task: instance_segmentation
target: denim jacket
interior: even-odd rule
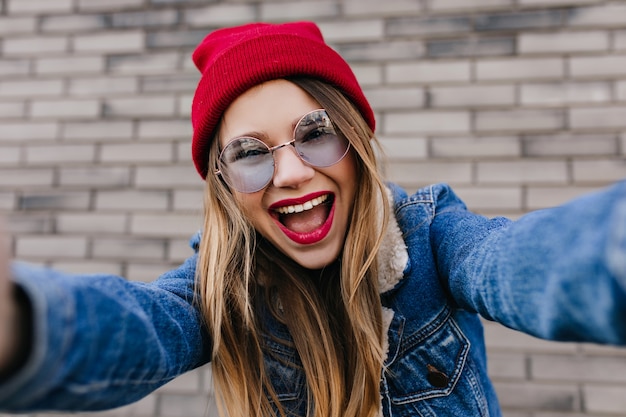
[[[545,339],[626,345],[626,181],[562,206],[530,213],[516,221],[473,215],[447,185],[432,185],[410,196],[397,186],[389,185],[395,210],[379,258],[381,274],[379,281],[386,333],[385,344],[386,356],[381,376],[381,416],[501,416],[496,396],[487,375],[484,339],[479,316]],[[14,377],[0,385],[0,412],[23,412],[39,410],[95,410],[117,407],[139,399],[175,377],[207,362],[211,344],[193,301],[196,254],[149,285],[106,275],[76,276],[15,262],[12,276],[30,298],[34,316],[34,344],[27,364]],[[306,414],[306,386],[297,353],[273,342],[268,334],[266,366],[283,407],[294,415]],[[289,338],[288,330],[272,320],[266,328],[282,338]],[[197,252],[199,238],[191,239]]]

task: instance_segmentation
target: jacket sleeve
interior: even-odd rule
[[[12,266],[13,278],[28,296],[33,313],[33,342],[27,364],[0,387],[0,412],[29,412],[39,410],[99,410],[121,406],[137,400],[179,375],[206,362],[210,347],[198,311],[193,304],[193,291],[196,256],[194,255],[179,268],[169,272],[150,284],[128,281],[120,277],[104,275],[83,276],[67,275],[54,270],[18,263]]]
[[[602,191],[587,195],[562,206],[530,213],[513,222],[502,218],[489,219],[469,213],[461,201],[446,186],[440,189],[431,230],[431,239],[439,272],[452,297],[461,308],[477,312],[486,318],[497,321],[509,327],[546,339],[565,341],[580,341],[620,345],[626,345],[626,182],[622,181]]]

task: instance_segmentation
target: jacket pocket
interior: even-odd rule
[[[416,331],[412,334],[402,336],[395,358],[385,369],[391,402],[395,404],[401,404],[450,395],[460,379],[469,354],[470,342],[451,317],[450,309],[446,308],[437,318],[427,326]],[[394,317],[394,320],[404,320],[399,317]],[[391,327],[401,328],[406,326],[395,326]]]
[[[383,377],[387,392],[383,394],[390,406],[389,413],[393,416],[418,416],[429,417],[460,416],[489,416],[489,411],[486,396],[470,354],[470,342],[454,319],[450,307],[445,307],[440,314],[427,325],[411,332],[411,324],[401,317],[394,317],[401,325],[392,323],[389,330],[400,329],[395,335],[398,341],[395,353],[385,369]]]

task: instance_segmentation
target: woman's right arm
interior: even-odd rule
[[[42,410],[86,411],[113,408],[136,401],[177,376],[207,362],[210,348],[198,309],[194,305],[193,291],[196,256],[192,256],[182,265],[149,284],[128,281],[119,277],[107,275],[78,276],[22,263],[13,263],[8,269],[6,260],[2,269],[10,272],[10,281],[5,272],[0,276],[0,331],[3,336],[0,340],[0,370],[11,371],[0,382],[0,412],[26,412]],[[21,292],[24,298],[27,315],[20,313],[19,303],[12,296]],[[25,338],[15,337],[21,331],[30,329]],[[29,346],[19,346],[30,338]],[[22,362],[19,355],[28,352]],[[17,361],[20,369],[12,369]],[[19,323],[27,318],[31,323]]]

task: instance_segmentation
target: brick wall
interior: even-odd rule
[[[189,106],[198,76],[188,56],[196,43],[213,28],[252,21],[317,20],[329,42],[350,61],[377,114],[379,136],[387,148],[387,176],[411,190],[430,182],[449,181],[473,210],[486,214],[516,217],[529,210],[548,207],[626,176],[626,1],[581,0],[231,0],[0,0],[0,211],[6,214],[13,235],[10,244],[17,257],[77,272],[107,272],[121,274],[133,280],[149,280],[188,257],[187,237],[199,227],[202,185],[189,160]],[[540,341],[487,323],[490,366],[507,417],[626,416],[626,351],[611,348]],[[215,415],[210,398],[210,372],[204,368],[181,377],[139,403],[103,415],[185,417]]]

